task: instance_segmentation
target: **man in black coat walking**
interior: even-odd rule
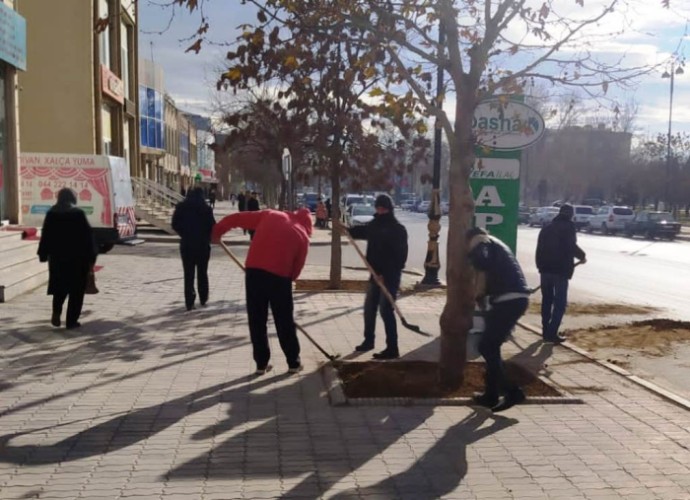
[[[348,229],[353,238],[367,240],[366,258],[373,269],[383,280],[392,297],[396,298],[400,285],[401,277],[408,255],[408,240],[406,228],[395,219],[393,203],[389,196],[382,194],[375,199],[376,213],[373,220],[364,226],[356,226]],[[372,276],[369,282],[364,305],[364,342],[356,347],[356,351],[363,352],[374,350],[375,344],[376,313],[378,309],[384,323],[386,338],[386,349],[373,355],[375,359],[394,359],[399,357],[397,325],[393,306],[382,292]]]
[[[62,310],[65,300],[69,296],[66,318],[66,329],[80,328],[78,320],[82,310],[88,275],[92,270],[98,253],[92,229],[83,211],[77,207],[77,199],[75,194],[70,188],[62,188],[57,194],[57,203],[47,212],[43,225],[37,254],[41,262],[48,262],[49,272],[48,294],[53,296],[51,325],[60,327]]]
[[[204,200],[204,194],[201,188],[197,187],[190,190],[185,200],[176,206],[172,220],[172,227],[180,236],[180,252],[182,260],[184,273],[184,285],[185,303],[187,311],[193,310],[196,297],[194,286],[194,278],[196,272],[200,302],[203,307],[209,299],[208,264],[210,257],[210,250],[211,234],[215,221],[212,210]]]
[[[561,207],[558,215],[546,226],[540,231],[536,253],[536,264],[539,271],[542,297],[541,315],[543,341],[551,343],[561,343],[565,338],[558,333],[563,316],[567,306],[568,281],[573,275],[576,257],[582,264],[586,262],[585,252],[577,245],[576,236],[576,226],[572,220],[574,213],[573,206],[566,204]]]

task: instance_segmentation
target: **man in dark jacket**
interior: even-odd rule
[[[176,206],[172,220],[172,227],[180,236],[180,252],[183,264],[185,304],[188,311],[193,310],[196,297],[194,286],[194,278],[196,272],[200,302],[203,307],[209,299],[208,264],[210,257],[210,250],[211,232],[215,222],[212,209],[205,203],[203,190],[197,187],[190,190],[185,200]]]
[[[572,220],[574,212],[572,205],[566,204],[560,208],[559,213],[552,222],[543,228],[539,234],[536,255],[536,264],[540,274],[540,279],[542,298],[541,314],[542,318],[542,334],[545,342],[558,343],[562,342],[565,338],[558,333],[563,316],[567,306],[568,281],[573,275],[576,257],[581,263],[586,262],[585,252],[576,244],[576,227]]]
[[[249,196],[246,201],[246,211],[260,211],[260,206],[258,198],[258,193],[253,190]],[[255,232],[254,230],[247,230],[250,236],[250,240],[253,240]]]
[[[525,397],[521,389],[506,378],[500,351],[502,344],[507,340],[518,320],[527,311],[529,291],[521,268],[510,249],[502,242],[479,227],[468,231],[469,249],[469,258],[475,270],[475,295],[478,305],[483,306],[488,301],[489,307],[485,314],[485,328],[479,344],[479,351],[486,361],[485,390],[483,394],[475,396],[474,400],[477,404],[491,408],[494,412],[503,411],[523,401]],[[505,397],[500,400],[501,392]]]
[[[406,228],[395,219],[393,203],[389,196],[382,194],[375,199],[376,214],[371,222],[363,226],[356,226],[349,229],[350,234],[355,238],[367,240],[366,257],[373,270],[381,277],[392,297],[396,297],[400,286],[401,274],[407,260],[408,248]],[[377,308],[380,313],[384,324],[386,336],[386,349],[373,355],[375,359],[394,359],[399,357],[396,319],[393,306],[381,291],[375,280],[371,276],[364,304],[364,342],[356,347],[356,351],[363,352],[373,350],[375,345],[375,329]]]
[[[80,328],[79,318],[82,310],[88,275],[92,271],[97,255],[97,249],[92,229],[83,211],[77,207],[77,199],[75,194],[70,188],[62,188],[57,194],[57,203],[47,212],[43,225],[37,254],[41,262],[48,262],[49,273],[48,294],[53,296],[51,324],[56,327],[60,327],[62,310],[65,300],[69,296],[66,318],[66,329]]]

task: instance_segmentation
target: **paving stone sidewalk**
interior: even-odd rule
[[[471,407],[332,407],[328,403],[318,368],[326,359],[302,337],[304,372],[290,377],[276,338],[272,338],[274,372],[254,378],[243,298],[243,277],[215,247],[211,263],[212,298],[207,308],[185,313],[182,298],[181,267],[175,246],[148,244],[132,248],[118,247],[98,261],[105,267],[96,275],[101,294],[87,297],[82,329],[74,332],[48,327],[50,301],[42,288],[0,307],[0,498],[258,499],[277,498],[457,499],[558,498],[690,499],[690,417],[686,411],[563,348],[542,345],[534,335],[520,330],[506,346],[507,356],[517,356],[542,370],[544,375],[584,400],[584,404],[518,406],[499,416]],[[361,293],[326,294],[298,293],[295,299],[299,322],[329,351],[349,354],[361,338]],[[409,321],[435,333],[444,299],[436,293],[401,298],[400,305]],[[400,329],[401,349],[410,358],[435,357],[439,343]]]

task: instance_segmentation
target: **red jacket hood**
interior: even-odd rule
[[[312,232],[312,219],[310,210],[303,208],[293,212],[288,212],[291,220],[295,221],[302,225],[305,229],[308,235],[311,236]]]

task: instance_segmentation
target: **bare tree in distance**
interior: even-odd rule
[[[473,125],[473,114],[478,103],[487,98],[521,93],[531,81],[544,81],[553,85],[578,89],[589,96],[604,96],[613,85],[623,86],[656,68],[644,62],[627,64],[624,59],[612,60],[590,49],[599,42],[616,38],[623,30],[605,32],[602,21],[623,11],[639,0],[609,0],[597,8],[586,9],[583,0],[568,2],[545,1],[534,4],[525,0],[440,0],[433,2],[414,0],[385,1],[381,0],[296,2],[289,0],[246,0],[260,10],[259,22],[277,21],[301,25],[305,29],[327,35],[337,29],[338,36],[366,41],[369,50],[349,63],[361,70],[371,97],[379,97],[387,106],[430,115],[445,134],[450,148],[450,217],[448,237],[447,302],[440,319],[441,337],[440,382],[448,387],[462,384],[467,332],[471,328],[474,305],[474,274],[467,258],[466,233],[473,223],[474,201],[468,182],[475,160],[475,148],[479,145]],[[433,71],[439,67],[444,71],[444,93],[437,97],[433,84]],[[291,71],[299,71],[301,60],[285,59],[284,64]],[[201,0],[175,0],[179,4],[194,9],[199,7]],[[441,105],[444,98],[454,98],[453,110],[448,114]],[[509,109],[509,98],[499,97],[498,107]],[[201,36],[189,49],[196,50],[204,43]]]

